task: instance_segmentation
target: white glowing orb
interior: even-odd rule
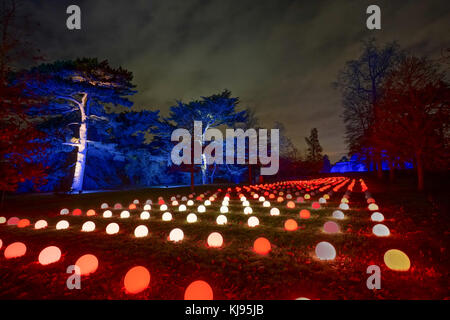
[[[169,212],[165,212],[162,216],[162,220],[165,221],[171,221],[172,219],[172,214]]]
[[[109,210],[107,210],[103,212],[103,217],[106,218],[111,218],[112,216],[112,212]]]
[[[189,213],[191,214],[188,214],[186,218],[188,223],[193,223],[197,222],[197,215],[193,213]]]
[[[217,248],[222,246],[223,244],[223,238],[221,234],[217,232],[213,232],[208,236],[207,241],[209,247]]]
[[[210,206],[211,205],[211,201],[210,200],[206,200],[204,203],[205,206]]]
[[[279,216],[280,214],[280,210],[277,208],[272,208],[270,211],[270,215],[275,216]]]
[[[373,234],[374,234],[379,237],[385,237],[390,235],[390,231],[388,227],[383,224],[376,224],[372,229]]]
[[[139,225],[139,226],[135,228],[134,234],[136,238],[140,238],[145,237],[148,235],[148,228],[144,225]]]
[[[80,231],[87,232],[91,232],[95,230],[95,223],[91,221],[89,221],[85,222],[82,226],[82,230]]]
[[[250,205],[249,201],[245,200],[246,201],[243,201],[242,205],[246,207],[250,206]]]
[[[106,209],[110,206],[106,203],[102,203],[101,207],[99,208],[104,209]]]
[[[162,204],[160,207],[160,211],[166,211],[168,208],[166,204]]]
[[[193,206],[194,205],[194,201],[192,200],[188,200],[187,202],[187,206]]]
[[[328,242],[323,241],[323,242],[318,243],[315,249],[316,256],[321,260],[334,260],[336,256],[336,251],[334,247]]]
[[[35,229],[43,229],[47,227],[48,225],[48,223],[44,220],[40,220],[36,222],[35,225]]]
[[[181,201],[185,202],[186,201],[189,199],[185,196],[184,195],[181,199]]]
[[[246,197],[244,196],[243,195],[240,199],[240,201],[243,201],[241,202],[246,201]]]
[[[371,211],[375,211],[379,210],[379,209],[378,205],[374,203],[370,203],[368,206],[368,209]]]
[[[173,195],[170,199],[170,201],[175,201],[176,199],[175,195],[174,197]]]
[[[339,205],[339,209],[344,210],[349,210],[349,205],[346,203],[342,203]]]
[[[229,201],[228,200],[224,200],[223,202],[222,200],[222,206],[228,206],[229,205]]]
[[[245,207],[244,210],[244,214],[249,215],[247,214],[252,214],[253,212],[252,208],[250,207]]]
[[[334,218],[340,220],[344,219],[345,217],[342,211],[338,210],[335,210],[332,215],[333,217]]]
[[[134,199],[136,200],[133,200],[133,204],[138,205],[140,203],[138,199]]]
[[[61,215],[65,215],[69,214],[70,210],[69,212],[69,209],[65,208],[63,209],[61,209],[60,214]]]
[[[384,221],[384,217],[382,213],[378,212],[374,212],[371,216],[371,220],[375,222],[380,222]]]
[[[258,194],[254,194],[253,197],[254,199],[258,199],[259,197],[259,195]]]
[[[129,218],[130,216],[130,212],[125,210],[126,211],[122,211],[120,215],[120,218]]]
[[[56,225],[56,229],[58,230],[62,230],[70,228],[69,227],[69,222],[65,220],[63,220],[59,221]]]
[[[219,225],[223,225],[227,224],[227,217],[224,215],[219,215],[216,220],[216,223]]]
[[[184,234],[182,230],[178,228],[176,228],[172,230],[169,235],[169,240],[174,242],[178,242],[183,240],[184,236]]]
[[[204,205],[200,205],[197,210],[199,214],[200,213],[204,213],[206,210],[205,206]]]
[[[225,196],[224,199],[224,200],[229,201],[230,199],[230,197],[229,196]]]
[[[260,201],[258,202],[264,202],[265,201],[265,197],[261,196],[261,198],[260,196],[258,200]]]
[[[327,202],[325,198],[319,198],[319,201],[317,201],[321,204],[325,204]]]
[[[286,197],[286,199],[290,200],[291,198],[292,200],[292,195],[291,194],[287,194]]]
[[[146,199],[146,204],[151,205],[153,204],[152,200],[148,199],[147,201]]]
[[[263,203],[263,207],[270,207],[270,202],[268,201],[264,201]]]
[[[0,217],[0,224],[2,224],[6,223],[7,219],[6,221],[6,217]]]
[[[257,217],[253,216],[248,219],[248,226],[251,227],[255,227],[259,225],[259,219]]]
[[[221,206],[220,211],[220,213],[228,213],[228,207],[226,206]]]
[[[147,211],[143,211],[140,215],[140,219],[143,220],[148,220],[150,217],[150,213]]]
[[[107,225],[106,229],[106,233],[110,235],[115,234],[117,234],[119,231],[119,225],[116,223],[111,223]]]
[[[179,206],[179,212],[183,212],[187,210],[187,209],[186,205],[183,204]]]
[[[172,206],[178,206],[179,202],[178,204],[178,201],[174,200],[173,202],[172,200]]]
[[[143,209],[146,211],[150,211],[151,209],[151,205],[150,204],[146,204],[146,206],[145,204]]]

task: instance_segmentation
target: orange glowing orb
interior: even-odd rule
[[[223,244],[223,238],[221,234],[217,232],[214,232],[210,234],[207,239],[208,246],[211,247],[217,248],[222,246]]]
[[[95,210],[91,209],[89,209],[86,213],[87,216],[95,216],[96,214]]]
[[[309,219],[310,217],[310,211],[306,209],[302,209],[299,213],[301,219]]]
[[[269,240],[263,237],[259,237],[261,238],[256,239],[253,246],[254,251],[259,254],[264,254],[262,255],[268,254],[271,250],[271,245]]]
[[[130,204],[128,208],[130,209],[128,210],[133,210],[137,208],[136,204],[132,203],[134,204]]]
[[[197,280],[197,281],[192,282],[187,288],[185,292],[184,299],[185,300],[213,300],[213,291],[210,285],[206,282],[201,280]]]
[[[81,257],[76,261],[75,265],[79,267],[80,269],[80,275],[88,275],[95,272],[97,270],[98,266],[98,260],[94,255],[90,254],[86,254]]]
[[[19,221],[17,225],[18,228],[24,228],[30,225],[30,220],[26,219],[23,219],[19,220]]]
[[[288,231],[294,231],[298,229],[298,226],[297,222],[293,219],[289,219],[285,221],[284,226],[285,230]]]
[[[295,208],[295,204],[294,201],[290,201],[288,202],[287,203],[287,208],[291,209]]]
[[[39,255],[38,260],[41,265],[47,265],[59,261],[61,257],[61,251],[58,247],[54,246],[49,246],[42,250]]]
[[[145,267],[141,266],[137,266],[130,269],[127,273],[125,277],[124,282],[125,289],[128,294],[136,294],[141,292],[147,288],[150,282],[151,276],[149,271]]]
[[[410,264],[411,266],[410,260],[406,254],[400,250],[396,249],[391,249],[386,252],[384,256],[384,261],[387,267],[395,271],[408,271],[410,268]]]
[[[15,242],[7,246],[4,252],[4,255],[6,259],[16,258],[21,257],[25,255],[27,249],[25,244],[21,242]]]
[[[283,202],[284,201],[283,197],[278,197],[277,200],[277,202]]]
[[[2,247],[3,243],[1,239],[0,240],[0,250]]]

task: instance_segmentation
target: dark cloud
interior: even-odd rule
[[[339,95],[330,85],[345,62],[358,56],[361,39],[375,35],[380,42],[397,40],[401,46],[418,54],[438,55],[443,47],[449,47],[450,13],[448,1],[375,1],[382,9],[382,31],[370,31],[365,28],[366,8],[373,1],[270,1],[260,0],[212,1],[201,0],[121,1],[99,0],[79,1],[51,0],[26,2],[26,7],[41,24],[35,35],[35,40],[50,60],[89,56],[107,59],[114,65],[121,65],[133,72],[139,93],[134,98],[136,108],[151,108],[165,110],[177,99],[189,100],[227,88],[241,98],[242,105],[255,108],[264,125],[270,127],[275,120],[285,123],[287,131],[299,148],[304,149],[304,137],[308,135],[311,128],[317,127],[324,150],[334,161],[346,153]],[[78,4],[82,9],[82,31],[70,31],[65,28],[65,8],[71,4]]]

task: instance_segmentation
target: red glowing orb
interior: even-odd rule
[[[20,228],[24,228],[30,225],[30,220],[26,219],[22,219],[17,223],[17,227]]]
[[[184,300],[213,300],[213,291],[210,285],[206,282],[201,280],[197,280],[197,281],[192,282],[186,289],[184,297]]]
[[[309,219],[310,217],[310,211],[306,209],[302,209],[299,214],[301,219]]]
[[[4,255],[6,259],[16,258],[21,257],[25,255],[27,249],[25,244],[21,242],[15,242],[7,246],[4,252]]]
[[[88,275],[95,272],[97,270],[98,266],[98,260],[94,255],[90,254],[86,254],[81,257],[76,261],[75,265],[79,267],[80,269],[80,275]]]
[[[261,238],[256,239],[253,246],[254,250],[256,253],[264,255],[269,253],[271,250],[271,245],[269,240],[263,237],[259,237]]]
[[[315,209],[320,209],[321,207],[320,203],[318,202],[313,202],[312,204],[312,208]]]
[[[298,229],[298,225],[296,221],[293,219],[289,219],[285,221],[284,227],[286,231],[294,231]]]
[[[149,271],[145,267],[141,266],[137,266],[130,269],[127,273],[124,280],[124,284],[127,294],[136,294],[145,290],[148,286],[150,282],[151,276]]]
[[[76,209],[74,210],[73,211],[73,215],[76,216],[80,216],[82,213],[81,209]]]

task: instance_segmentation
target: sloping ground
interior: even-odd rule
[[[0,225],[0,239],[4,242],[0,252],[0,298],[7,299],[183,299],[186,287],[192,282],[199,279],[207,281],[212,287],[215,299],[295,299],[299,297],[314,299],[442,299],[449,296],[448,285],[447,232],[448,218],[439,213],[424,196],[410,192],[411,188],[387,188],[372,181],[366,181],[369,190],[386,219],[383,223],[390,229],[390,237],[376,237],[372,232],[373,223],[358,179],[349,197],[350,211],[344,211],[346,218],[342,220],[332,219],[332,212],[337,209],[348,185],[331,194],[331,198],[317,210],[311,209],[312,203],[331,190],[316,191],[311,200],[295,204],[295,208],[287,208],[288,198],[280,202],[270,198],[271,207],[278,207],[282,214],[272,217],[269,212],[257,199],[250,199],[250,192],[245,194],[261,224],[253,229],[247,226],[248,215],[243,215],[243,207],[237,193],[231,191],[227,225],[217,225],[216,221],[225,191],[217,193],[217,200],[202,213],[197,213],[199,221],[192,224],[186,223],[186,216],[204,202],[199,200],[185,212],[178,212],[176,207],[170,206],[168,210],[174,215],[174,221],[162,221],[157,199],[161,194],[169,205],[171,196],[189,194],[188,189],[144,190],[135,193],[131,192],[64,196],[29,196],[16,198],[0,216],[27,218],[33,223],[44,218],[50,226],[42,230],[34,230],[32,225],[24,228]],[[82,277],[80,290],[66,288],[66,268],[87,252],[94,255],[100,260],[96,273]],[[113,210],[113,218],[103,219],[99,204],[106,202],[111,205],[120,202],[127,207],[135,198],[141,200],[141,207],[147,198],[153,200],[150,220],[142,220],[138,217],[142,209],[132,210],[130,219],[119,218],[121,210]],[[123,281],[128,270],[137,265],[145,266],[151,273],[150,287],[140,293],[131,296],[125,292]],[[411,268],[406,272],[391,271],[383,262],[384,252],[394,248],[404,251],[411,259]],[[40,265],[37,260],[40,250],[51,245],[59,246],[63,254],[61,261],[47,266]],[[330,242],[338,252],[334,261],[321,261],[316,257],[315,248],[320,241]],[[378,265],[381,269],[381,290],[369,290],[365,284],[369,275],[365,272],[369,265]],[[3,255],[6,245],[19,240],[27,245],[26,256],[7,260]],[[273,249],[266,255],[259,255],[252,250],[254,240],[261,236],[270,240]],[[206,241],[208,235],[214,231],[222,233],[224,240],[223,248],[208,248]],[[167,237],[173,228],[182,228],[185,238],[179,244],[168,241]],[[326,221],[335,221],[340,227],[340,233],[330,235],[322,231]],[[149,237],[137,239],[133,235],[135,227],[142,224],[149,227]],[[120,224],[119,235],[107,235],[104,230],[111,221]],[[83,216],[58,215],[61,208],[82,209]],[[283,225],[288,218],[296,219],[299,227],[296,231],[285,231]],[[93,233],[80,232],[84,221],[93,221],[97,227]],[[63,218],[71,224],[68,230],[55,230],[56,223]],[[307,208],[311,213],[310,219],[301,219],[298,212]],[[217,191],[201,188],[196,193],[204,192],[206,199]],[[88,209],[95,209],[98,215],[90,217],[84,215]],[[298,197],[292,192],[294,201]]]

